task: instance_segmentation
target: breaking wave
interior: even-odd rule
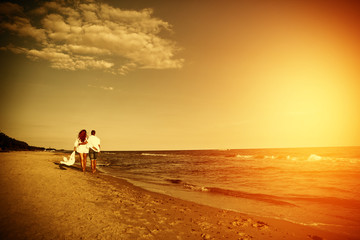
[[[281,197],[271,195],[255,193],[251,193],[243,191],[233,190],[224,189],[220,188],[212,187],[199,186],[192,184],[186,183],[182,181],[179,179],[167,179],[167,181],[172,183],[175,184],[181,184],[184,189],[192,191],[205,192],[233,197],[240,198],[248,199],[265,202],[270,203],[277,205],[283,205],[296,206],[296,205],[286,201]]]

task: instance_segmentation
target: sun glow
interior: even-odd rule
[[[252,129],[269,136],[282,136],[281,147],[291,142],[291,146],[319,146],[319,142],[325,145],[341,145],[344,141],[350,143],[360,139],[354,132],[359,132],[359,129],[354,129],[355,119],[359,119],[359,114],[355,110],[358,105],[355,89],[360,87],[356,79],[360,75],[355,65],[359,64],[354,51],[353,33],[345,31],[338,26],[328,25],[319,20],[321,16],[314,19],[302,19],[295,16],[285,22],[274,24],[274,22],[267,23],[269,28],[257,41],[251,43],[252,50],[247,52],[247,63],[236,61],[232,61],[233,69],[237,69],[224,74],[229,79],[234,79],[234,86],[242,91],[235,103],[242,107],[248,101],[251,105],[248,111],[256,112],[249,121],[256,122],[257,126]],[[244,111],[239,111],[238,119],[244,118]],[[268,143],[271,147],[273,139],[269,137]],[[277,18],[270,18],[272,22]],[[253,101],[255,95],[257,102]],[[292,24],[292,28],[288,26]]]

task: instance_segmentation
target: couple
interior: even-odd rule
[[[78,137],[75,142],[74,145],[74,151],[78,152],[80,156],[81,166],[84,173],[86,170],[86,165],[87,155],[89,152],[90,161],[91,159],[91,164],[92,172],[95,173],[96,171],[96,164],[97,154],[100,153],[100,140],[99,138],[95,136],[95,130],[91,130],[91,136],[87,138],[87,133],[85,129],[84,129],[79,132]]]

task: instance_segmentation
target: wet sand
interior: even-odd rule
[[[316,228],[294,224],[285,221],[251,216],[201,205],[145,190],[134,186],[124,180],[115,178],[99,173],[92,174],[89,168],[85,174],[77,167],[61,167],[57,164],[62,158],[63,154],[43,152],[9,152],[0,154],[0,205],[0,239],[171,239],[311,239],[315,240],[328,239],[353,239],[347,236],[323,231]]]

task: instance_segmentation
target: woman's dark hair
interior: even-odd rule
[[[78,136],[81,141],[81,142],[85,142],[87,134],[86,130],[84,129],[80,131],[78,135]]]

